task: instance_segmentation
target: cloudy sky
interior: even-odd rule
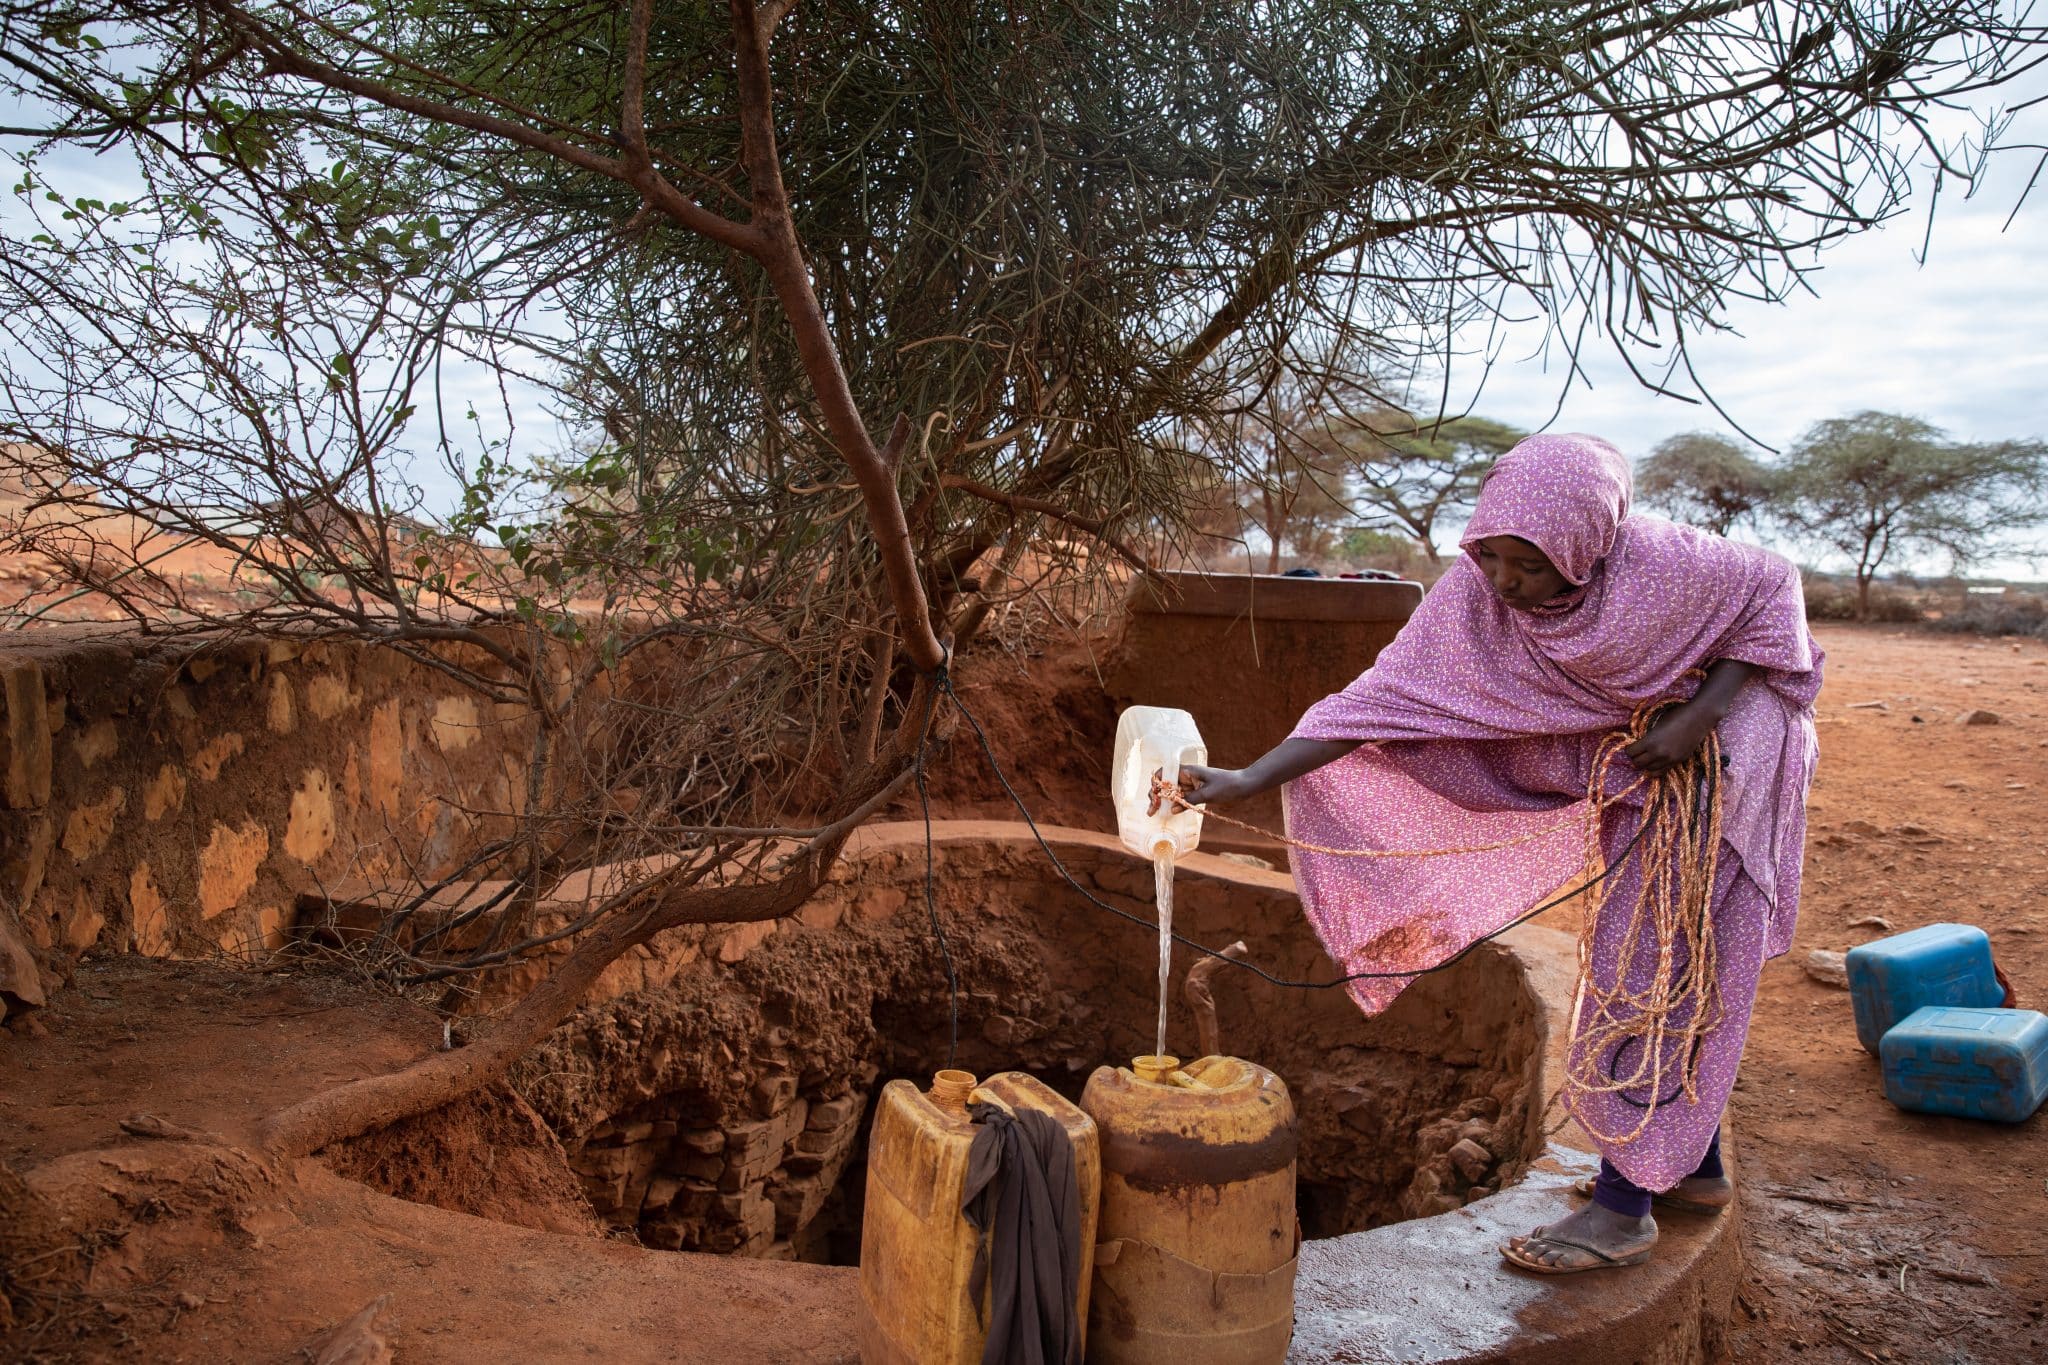
[[[1534,320],[1511,330],[1489,372],[1470,365],[1452,390],[1484,414],[1524,428],[1596,432],[1638,458],[1670,435],[1698,429],[1739,436],[1735,423],[1763,445],[1782,450],[1815,421],[1871,408],[1920,415],[1965,440],[2048,437],[2048,169],[2021,204],[2029,180],[2041,165],[2043,109],[2023,112],[1977,191],[1967,199],[1953,183],[1939,196],[1930,238],[1926,186],[1898,219],[1827,250],[1806,292],[1780,305],[1742,304],[1729,313],[1732,332],[1699,339],[1692,348],[1695,367],[1727,415],[1643,389],[1604,341],[1585,347],[1584,376],[1567,387],[1564,357]],[[1999,559],[1983,568],[2015,577],[2048,574],[2046,559]],[[2048,535],[2030,541],[2048,554]],[[2048,94],[2048,79],[2028,82]]]
[[[1768,446],[1783,447],[1814,421],[1870,408],[1922,415],[1967,440],[2048,435],[2048,176],[2015,216],[2014,204],[2037,158],[2013,156],[1974,198],[1947,197],[1936,214],[1930,242],[1924,200],[1895,221],[1829,249],[1805,292],[1780,305],[1741,304],[1728,317],[1734,332],[1703,338],[1692,346],[1695,366],[1728,416]],[[1560,351],[1544,352],[1541,326],[1531,323],[1512,332],[1478,396],[1477,409],[1517,425],[1597,432],[1638,456],[1674,432],[1705,429],[1738,434],[1718,412],[1644,390],[1610,349],[1596,345],[1585,358],[1586,376],[1572,383],[1556,421],[1550,420],[1566,378]],[[1470,372],[1466,392],[1481,379]]]

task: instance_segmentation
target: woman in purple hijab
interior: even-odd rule
[[[1822,654],[1808,633],[1798,572],[1780,556],[1632,511],[1628,461],[1597,437],[1546,434],[1521,441],[1489,473],[1456,562],[1366,674],[1308,710],[1289,739],[1246,769],[1183,768],[1183,794],[1198,804],[1239,799],[1282,785],[1290,836],[1331,850],[1480,848],[1446,857],[1373,859],[1293,849],[1292,868],[1307,915],[1344,973],[1388,973],[1349,988],[1366,1013],[1384,1010],[1406,981],[1526,912],[1586,870],[1584,814],[1599,745],[1647,704],[1679,698],[1610,772],[1599,836],[1610,880],[1593,927],[1592,984],[1641,990],[1663,947],[1646,935],[1623,962],[1629,908],[1636,903],[1641,859],[1628,857],[1642,820],[1637,778],[1686,762],[1717,731],[1723,751],[1721,847],[1710,900],[1719,1011],[1689,1058],[1673,1058],[1662,1074],[1691,1071],[1694,1084],[1655,1095],[1619,1088],[1568,1090],[1566,1101],[1603,1152],[1587,1207],[1502,1248],[1513,1263],[1550,1274],[1630,1264],[1646,1259],[1657,1237],[1651,1204],[1714,1210],[1734,1194],[1718,1158],[1719,1127],[1743,1046],[1762,964],[1793,941]],[[1593,1059],[1612,1076],[1638,1074],[1615,1058]]]

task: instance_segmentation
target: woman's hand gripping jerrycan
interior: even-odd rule
[[[1150,814],[1152,776],[1159,772],[1169,784],[1176,781],[1183,764],[1207,764],[1206,748],[1191,715],[1183,710],[1134,705],[1122,713],[1116,735],[1111,784],[1121,840],[1134,854],[1149,860],[1156,859],[1164,843],[1176,859],[1194,851],[1199,841],[1203,814],[1162,803],[1158,811]]]

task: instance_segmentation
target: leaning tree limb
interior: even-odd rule
[[[432,1054],[403,1068],[324,1090],[271,1115],[257,1128],[258,1145],[280,1160],[302,1157],[338,1141],[437,1108],[502,1078],[517,1061],[580,1005],[588,990],[615,959],[665,931],[685,925],[754,923],[791,916],[820,888],[852,833],[900,790],[911,775],[922,732],[907,725],[898,731],[890,752],[849,795],[848,811],[790,856],[779,877],[740,885],[681,885],[683,866],[627,891],[563,959],[560,964],[477,1039],[466,1046]],[[920,678],[905,714],[927,716],[933,701],[933,682]]]

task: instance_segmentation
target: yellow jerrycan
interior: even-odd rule
[[[1100,1068],[1091,1076],[1080,1105],[1099,1127],[1103,1176],[1088,1343],[1090,1365],[1253,1365],[1284,1360],[1291,1340],[1299,1226],[1295,1205],[1295,1166],[1299,1137],[1296,1115],[1284,1081],[1260,1066],[1233,1057],[1210,1056],[1181,1068],[1174,1057],[1139,1057],[1130,1068]]]
[[[968,1102],[991,1103],[1013,1112],[1033,1108],[1054,1117],[1072,1139],[1082,1219],[1076,1317],[1085,1332],[1101,1177],[1097,1130],[1086,1114],[1030,1075],[1005,1072],[978,1084],[972,1073],[944,1069],[936,1073],[931,1091],[921,1093],[911,1081],[895,1080],[884,1087],[871,1129],[859,1273],[858,1342],[862,1365],[979,1365],[984,1347],[989,1294],[985,1284],[978,1304],[969,1295],[977,1233],[961,1212],[970,1149],[978,1128],[967,1115]]]

